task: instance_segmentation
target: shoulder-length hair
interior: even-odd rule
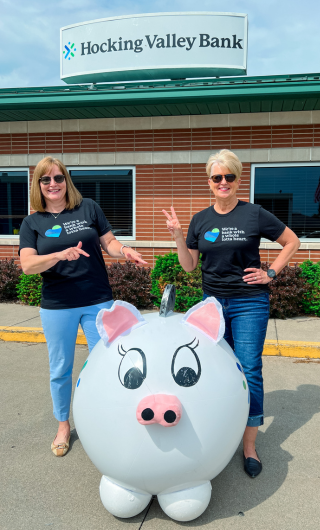
[[[74,185],[68,172],[64,164],[58,159],[48,156],[39,161],[39,162],[35,168],[31,186],[30,201],[32,209],[38,212],[46,212],[46,203],[41,191],[39,179],[44,175],[49,173],[54,165],[56,165],[65,177],[66,181],[66,209],[70,210],[82,203],[82,196]]]
[[[215,154],[210,156],[207,162],[206,169],[207,174],[210,179],[212,165],[217,164],[232,172],[236,176],[236,180],[240,179],[242,171],[242,164],[240,160],[236,154],[229,150],[223,149]]]

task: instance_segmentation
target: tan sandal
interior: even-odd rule
[[[52,442],[51,447],[51,449],[54,455],[58,457],[62,457],[63,456],[68,452],[69,448],[70,435],[68,439],[66,442],[62,442],[57,444],[54,444],[54,442]]]

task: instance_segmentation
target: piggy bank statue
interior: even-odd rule
[[[76,385],[73,404],[75,426],[84,449],[94,464],[103,475],[100,484],[100,494],[103,505],[113,515],[124,518],[135,516],[146,508],[153,495],[157,496],[160,506],[168,516],[178,521],[189,521],[201,515],[208,506],[211,495],[211,480],[221,472],[232,458],[244,433],[249,411],[249,397],[247,383],[240,363],[223,337],[224,331],[224,320],[221,306],[215,298],[208,298],[182,315],[171,311],[165,317],[158,313],[141,314],[132,304],[116,300],[110,310],[102,309],[97,316],[97,326],[101,339],[93,349],[83,367]]]

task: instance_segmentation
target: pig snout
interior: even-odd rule
[[[136,415],[138,422],[143,425],[148,425],[157,423],[165,427],[171,427],[177,425],[181,418],[182,412],[182,407],[181,403],[177,397],[172,395],[157,394],[148,396],[142,399],[138,405]]]

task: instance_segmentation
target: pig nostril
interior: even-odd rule
[[[174,411],[170,410],[169,410],[164,414],[164,418],[167,423],[174,423],[174,422],[176,419],[176,415]]]
[[[142,411],[141,416],[144,421],[151,421],[154,417],[154,413],[152,409],[148,408],[147,408]]]

